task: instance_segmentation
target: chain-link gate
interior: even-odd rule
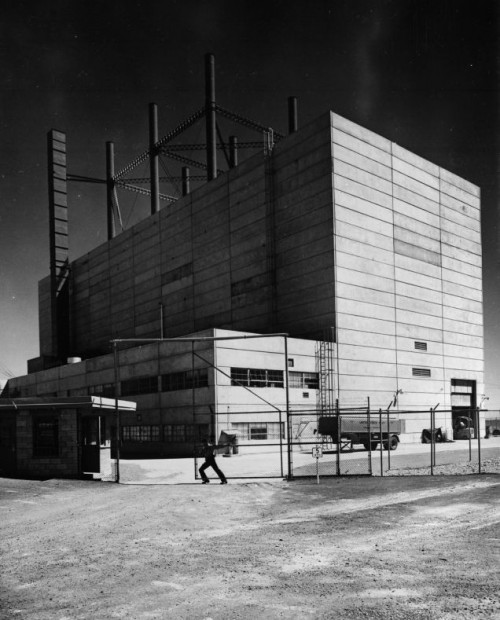
[[[291,477],[357,475],[368,475],[372,474],[371,465],[371,446],[359,444],[358,438],[362,440],[361,431],[370,425],[370,419],[374,416],[369,416],[366,407],[362,409],[352,409],[348,411],[323,413],[321,410],[308,412],[291,412],[289,418],[291,429],[289,448],[291,466]],[[372,430],[375,430],[375,421],[371,419]]]

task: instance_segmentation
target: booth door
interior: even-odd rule
[[[83,473],[100,473],[100,452],[102,427],[104,423],[104,417],[96,415],[94,416],[86,416],[82,418],[82,463],[81,465]]]
[[[14,474],[16,471],[16,420],[15,415],[3,414],[5,415],[0,416],[0,472],[7,474]]]

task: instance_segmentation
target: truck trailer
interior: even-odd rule
[[[340,445],[340,449],[353,449],[354,444],[362,444],[366,450],[375,450],[381,441],[384,449],[396,450],[399,444],[402,424],[400,420],[392,415],[388,418],[383,414],[382,419],[377,415],[329,415],[319,417],[317,433],[321,436],[328,437],[331,443]]]

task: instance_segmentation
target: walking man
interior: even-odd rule
[[[215,450],[218,446],[214,445],[207,437],[203,441],[203,455],[206,461],[200,466],[199,470],[202,480],[202,484],[206,484],[210,482],[205,472],[208,467],[212,467],[212,468],[221,480],[220,484],[227,484],[227,480],[223,472],[219,468],[216,462],[215,457]]]

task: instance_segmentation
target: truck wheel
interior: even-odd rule
[[[390,450],[396,450],[399,442],[397,437],[395,436],[393,436],[390,438],[389,445]],[[387,447],[387,444],[384,445]]]
[[[372,442],[371,445],[371,450],[373,451],[377,449],[378,443],[376,442]],[[365,450],[369,451],[370,450],[370,446],[368,442],[363,443]]]

